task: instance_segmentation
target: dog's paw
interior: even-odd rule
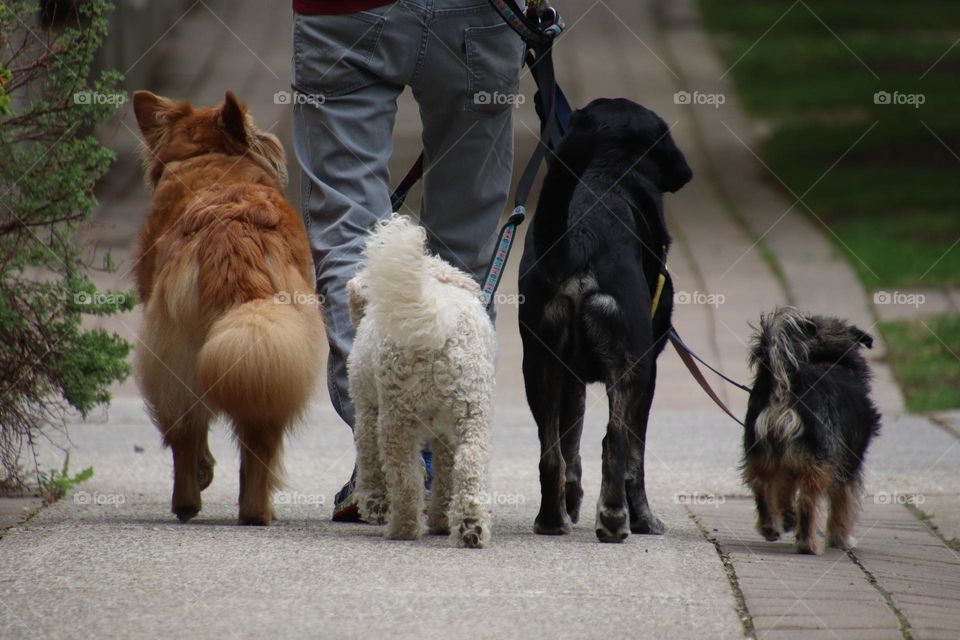
[[[564,512],[559,519],[545,517],[542,513],[537,516],[534,525],[534,533],[541,535],[565,535],[570,533],[572,529],[572,523],[568,514]]]
[[[658,518],[647,508],[643,513],[637,514],[631,514],[630,529],[631,533],[646,535],[662,535],[666,529],[662,521]]]
[[[781,536],[780,532],[774,527],[770,525],[760,525],[757,529],[760,534],[766,541],[771,542],[778,541]]]
[[[240,515],[238,519],[238,524],[242,526],[269,526],[273,519],[271,514],[264,515]]]
[[[798,554],[816,555],[820,553],[816,538],[804,539],[798,538],[796,541],[796,549]]]
[[[429,534],[434,535],[449,535],[451,531],[450,529],[449,520],[446,514],[434,512],[428,512],[427,525]]]
[[[209,487],[213,480],[214,476],[214,470],[213,463],[202,458],[198,463],[197,470],[197,478],[200,490],[202,491]]]
[[[490,536],[490,527],[476,518],[465,517],[459,525],[456,534],[456,542],[458,546],[468,548],[483,548],[489,542]]]
[[[195,504],[186,504],[182,505],[174,505],[172,511],[181,523],[187,523],[200,512],[200,506]]]
[[[611,542],[620,543],[630,535],[629,518],[629,514],[627,508],[615,509],[611,509],[604,507],[599,507],[597,512],[596,527],[596,534],[598,539],[602,542]]]

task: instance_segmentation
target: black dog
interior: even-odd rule
[[[663,533],[663,525],[650,511],[644,485],[645,433],[655,385],[657,356],[663,349],[670,326],[673,291],[664,266],[670,242],[663,215],[662,193],[678,191],[693,175],[662,119],[648,109],[624,99],[594,101],[572,116],[570,130],[551,160],[520,264],[520,330],[524,350],[523,369],[527,398],[538,427],[541,446],[540,475],[542,499],[534,530],[541,534],[564,534],[578,519],[582,495],[579,447],[585,407],[585,383],[600,381],[606,383],[610,416],[603,444],[602,484],[595,530],[600,541],[623,541],[630,533]],[[652,314],[655,297],[660,301]]]
[[[781,532],[796,528],[796,545],[799,553],[817,553],[817,508],[823,496],[828,498],[830,506],[827,527],[827,541],[830,546],[851,547],[854,543],[851,535],[861,486],[863,458],[872,438],[878,433],[880,416],[870,398],[870,371],[859,347],[872,347],[873,338],[858,328],[838,319],[807,315],[793,308],[783,308],[761,318],[761,326],[754,337],[750,359],[756,375],[748,406],[744,444],[744,479],[754,493],[758,514],[757,530],[769,541],[778,540]]]

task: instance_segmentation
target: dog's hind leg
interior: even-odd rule
[[[206,448],[206,435],[208,428],[208,413],[201,409],[194,409],[189,411],[178,420],[169,422],[169,426],[164,422],[160,423],[161,428],[168,427],[163,435],[165,443],[172,449],[174,462],[174,486],[171,506],[171,510],[181,522],[187,522],[199,513],[201,506],[201,486],[202,457]]]
[[[446,535],[450,533],[449,511],[451,504],[451,500],[454,460],[454,453],[453,446],[447,438],[436,437],[432,443],[432,450],[433,454],[432,463],[433,476],[431,501],[428,513],[428,532],[435,535]]]
[[[778,487],[777,494],[777,507],[781,516],[782,528],[782,532],[791,532],[796,526],[796,496],[797,482],[795,477],[788,472],[784,472],[781,476]]]
[[[596,517],[596,535],[601,542],[620,542],[627,538],[630,532],[629,512],[627,504],[625,487],[628,452],[628,404],[630,396],[623,381],[617,381],[608,387],[609,413],[607,432],[602,441],[602,479]]]
[[[384,475],[378,440],[378,413],[376,408],[358,395],[355,403],[356,415],[354,432],[357,457],[357,476],[356,493],[358,504],[362,517],[371,524],[382,524],[387,521],[389,506],[386,481]]]
[[[584,418],[586,385],[569,373],[564,380],[559,418],[560,444],[565,467],[565,497],[566,511],[572,523],[578,522],[583,492],[581,483],[582,469],[580,450],[580,444]]]
[[[799,478],[799,492],[797,502],[797,513],[798,517],[796,535],[796,544],[797,552],[803,554],[819,554],[819,546],[817,538],[817,523],[818,509],[832,476],[831,470],[823,466],[809,465],[801,474]]]
[[[386,533],[386,538],[398,540],[416,540],[421,534],[423,479],[419,465],[420,443],[418,418],[411,412],[416,409],[408,403],[402,408],[380,407],[380,418],[379,443],[386,480],[388,499],[390,508]]]
[[[557,535],[569,533],[571,529],[571,521],[565,506],[565,463],[561,448],[559,428],[559,415],[561,378],[556,369],[561,363],[546,364],[541,358],[551,358],[555,357],[538,350],[538,357],[532,359],[525,349],[523,368],[528,402],[538,427],[541,455],[539,462],[541,497],[540,508],[535,520],[534,530],[539,535]],[[530,364],[535,359],[538,365]]]
[[[280,463],[284,426],[271,423],[252,422],[234,423],[234,429],[240,448],[241,460],[240,464],[239,525],[269,525],[274,518],[274,511],[271,502],[272,493],[281,483]]]
[[[451,507],[449,513],[452,539],[460,546],[471,548],[483,548],[490,539],[489,500],[486,488],[486,475],[489,452],[489,405],[489,401],[482,398],[475,398],[468,402],[468,415],[457,417],[456,428],[458,442],[455,450],[453,462]]]
[[[626,489],[630,518],[630,528],[632,533],[643,534],[662,534],[665,530],[663,524],[653,513],[649,505],[645,490],[645,441],[650,411],[654,397],[656,374],[656,365],[654,362],[647,383],[640,393],[632,392],[628,405],[630,459],[626,485]]]
[[[857,544],[852,534],[858,503],[858,483],[834,483],[828,492],[829,502],[829,513],[827,527],[827,543],[829,547],[852,548]]]

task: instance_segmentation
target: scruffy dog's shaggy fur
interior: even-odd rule
[[[270,497],[279,480],[281,447],[284,433],[304,409],[317,379],[322,338],[322,322],[314,293],[312,261],[302,221],[283,196],[286,179],[283,149],[276,137],[257,129],[241,103],[229,92],[221,105],[203,109],[141,91],[134,95],[134,111],[144,138],[143,158],[154,201],[137,246],[136,277],[145,314],[136,360],[139,385],[164,443],[172,449],[174,461],[173,514],[186,522],[201,510],[201,491],[212,482],[214,461],[207,444],[208,424],[217,412],[229,415],[241,452],[239,523],[268,525],[274,517]]]
[[[523,342],[523,370],[527,399],[539,430],[541,503],[534,530],[540,534],[566,534],[578,519],[582,497],[580,448],[586,383],[603,381],[609,400],[609,420],[603,444],[602,485],[596,513],[596,534],[601,541],[620,542],[632,533],[660,534],[664,526],[649,508],[644,483],[645,436],[656,380],[656,359],[665,344],[670,326],[673,290],[665,265],[670,240],[662,211],[662,194],[679,190],[693,177],[690,167],[672,139],[667,124],[652,111],[625,99],[595,101],[573,115],[571,128],[550,163],[520,264],[520,332]],[[655,314],[652,310],[658,287],[661,293]]]
[[[427,522],[430,534],[450,534],[452,542],[464,547],[484,547],[490,538],[486,477],[495,362],[494,328],[480,300],[480,290],[473,278],[438,258],[425,254],[425,230],[400,215],[375,228],[366,245],[366,265],[348,284],[350,312],[358,331],[348,361],[350,391],[356,410],[357,498],[362,517],[373,523],[388,522],[386,536],[393,539],[417,539],[421,534],[423,480],[419,465],[420,444],[426,440],[432,445],[434,478]]]
[[[781,308],[763,317],[753,340],[750,361],[756,373],[748,407],[744,445],[743,478],[754,494],[758,513],[757,529],[769,542],[779,539],[781,533],[796,528],[796,546],[799,553],[819,553],[816,531],[818,507],[823,497],[828,498],[827,544],[831,546],[851,548],[855,543],[851,535],[858,507],[863,460],[871,439],[879,432],[879,414],[870,398],[870,371],[859,347],[872,347],[873,337],[840,319],[808,315],[793,308]]]

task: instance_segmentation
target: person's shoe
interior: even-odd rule
[[[332,519],[335,522],[360,522],[362,521],[357,503],[354,497],[354,492],[356,481],[356,471],[355,469],[350,479],[341,489],[336,495],[334,501],[334,509]]]

